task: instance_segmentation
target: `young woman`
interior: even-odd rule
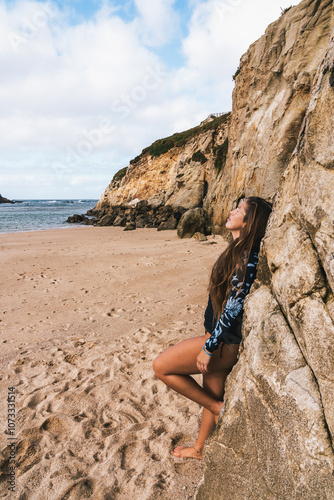
[[[153,366],[156,376],[168,386],[204,407],[199,433],[194,446],[188,447],[177,447],[171,453],[177,457],[203,458],[203,451],[205,442],[216,423],[223,404],[224,385],[227,376],[236,362],[240,343],[242,339],[241,328],[244,301],[255,279],[260,243],[264,235],[268,219],[271,212],[271,204],[259,197],[250,197],[241,202],[237,208],[231,211],[225,227],[232,232],[233,241],[220,256],[213,267],[209,285],[209,297],[204,324],[206,332],[203,336],[188,339],[167,349],[154,360]],[[190,375],[203,373],[203,388]]]

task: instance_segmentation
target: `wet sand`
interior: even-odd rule
[[[168,499],[192,498],[203,473],[202,461],[175,459],[168,452],[177,444],[193,443],[199,428],[201,408],[165,387],[152,372],[152,360],[166,347],[187,338],[203,334],[203,315],[206,304],[209,272],[215,260],[227,244],[219,235],[203,243],[193,239],[179,240],[175,231],[138,230],[126,232],[116,227],[74,227],[58,230],[0,235],[1,273],[1,308],[0,315],[1,343],[0,383],[1,395],[1,497],[41,500],[94,498],[99,499]],[[15,387],[15,493],[8,492],[8,462],[7,399],[8,387]]]

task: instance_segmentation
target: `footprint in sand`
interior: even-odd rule
[[[98,491],[95,487],[95,483],[92,479],[88,478],[83,478],[85,479],[81,479],[68,488],[62,496],[62,500],[81,500],[85,498],[92,498],[96,495],[98,495]],[[101,496],[97,496],[95,498],[102,498]]]
[[[12,364],[12,368],[22,368],[19,403],[17,418],[20,423],[18,463],[20,490],[24,499],[60,498],[70,500],[82,498],[122,500],[130,495],[146,500],[160,496],[175,479],[175,471],[170,465],[169,449],[171,436],[184,435],[189,439],[198,425],[199,410],[195,404],[186,412],[183,399],[168,389],[154,377],[151,365],[153,358],[175,335],[175,331],[183,326],[180,322],[174,322],[171,329],[157,332],[154,323],[146,324],[121,341],[88,346],[89,340],[80,336],[70,338],[59,346],[55,345],[34,351],[34,358],[29,351],[24,355],[32,359],[24,359],[22,354],[18,365]],[[37,490],[30,489],[32,484],[38,484]]]

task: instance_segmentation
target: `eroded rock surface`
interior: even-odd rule
[[[290,160],[286,162],[277,198],[262,249],[257,282],[246,302],[243,330],[244,345],[238,362],[230,376],[225,394],[226,404],[217,428],[207,443],[205,456],[206,468],[203,482],[198,490],[197,499],[314,499],[334,499],[334,455],[333,451],[334,431],[334,323],[333,293],[334,275],[334,125],[334,87],[331,79],[334,69],[334,43],[330,2],[305,1],[291,11],[291,17],[286,25],[291,27],[284,38],[289,41],[289,56],[300,44],[297,27],[299,22],[314,27],[303,47],[303,61],[314,56],[312,83],[297,143]],[[319,60],[319,45],[311,46],[316,32],[324,37],[327,30],[326,44]],[[241,178],[250,175],[251,153],[247,158],[248,167],[244,169],[240,162],[235,164],[236,176],[241,168]],[[243,59],[250,60],[266,40],[259,39]],[[254,142],[261,140],[261,130],[254,129]],[[269,36],[274,23],[267,31],[265,37]],[[320,47],[324,46],[325,39],[320,38]],[[273,158],[275,149],[268,146]],[[259,193],[265,194],[265,184]],[[291,32],[293,19],[295,28]]]
[[[179,222],[178,226],[177,233],[180,238],[191,238],[196,233],[204,233],[206,225],[205,215],[203,209],[199,208],[196,208],[189,210],[183,214]]]
[[[333,451],[316,378],[301,351],[278,303],[267,286],[263,285],[249,297],[244,332],[245,339],[243,352],[228,381],[226,393],[226,407],[219,424],[206,447],[205,457],[206,469],[203,483],[198,490],[197,498],[214,500],[231,499],[321,499],[332,498],[334,482],[333,471]]]

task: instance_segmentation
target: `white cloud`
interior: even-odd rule
[[[137,29],[144,43],[150,46],[160,46],[171,40],[179,29],[179,17],[173,7],[174,0],[155,0],[154,2],[151,0],[134,0],[139,16],[135,22]]]
[[[238,61],[249,45],[262,35],[270,22],[274,21],[273,13],[276,12],[276,17],[279,17],[281,0],[254,0],[250,2],[246,0],[208,0],[203,2],[196,2],[190,22],[188,35],[183,41],[183,50],[187,60],[187,69],[197,73],[202,81],[211,79],[217,81],[233,74],[237,66]],[[298,4],[297,0],[288,4]]]
[[[140,44],[134,28],[115,15],[108,17],[104,7],[94,19],[74,26],[64,21],[63,14],[58,11],[52,17],[53,26],[47,25],[15,50],[10,44],[2,40],[1,63],[7,69],[0,88],[0,101],[2,112],[0,123],[0,134],[1,146],[5,151],[19,145],[22,151],[43,148],[45,152],[61,153],[68,145],[75,147],[87,134],[99,128],[103,121],[108,120],[116,125],[122,120],[129,119],[159,87],[163,82],[158,65],[158,57]],[[35,2],[21,2],[14,11],[7,14],[6,34],[25,34],[20,28],[22,19],[32,20],[41,7]],[[120,138],[104,133],[104,139],[97,149],[118,144]]]
[[[211,112],[228,111],[231,107],[232,77],[240,56],[254,40],[260,36],[273,18],[273,7],[275,3],[279,17],[278,0],[255,0],[251,4],[245,0],[211,0],[194,2],[187,37],[177,39],[185,57],[185,62],[182,68],[167,70],[163,53],[158,50],[181,33],[179,16],[172,0],[134,0],[137,10],[137,17],[129,22],[121,18],[121,13],[106,1],[93,18],[73,21],[74,14],[69,7],[61,11],[55,4],[26,0],[22,0],[8,5],[0,3],[0,62],[2,69],[0,88],[0,146],[2,175],[1,194],[14,198],[51,196],[61,198],[62,191],[75,197],[87,196],[98,197],[115,172],[156,139],[196,125]],[[55,163],[59,166],[55,182]]]

